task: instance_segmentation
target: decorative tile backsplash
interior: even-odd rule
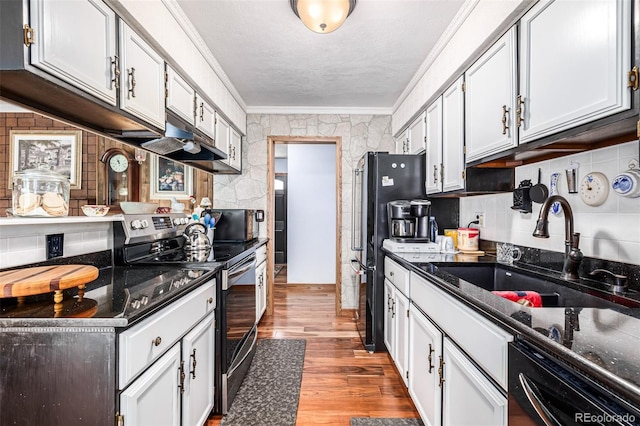
[[[577,177],[578,185],[587,173],[598,171],[604,173],[610,184],[616,175],[628,169],[628,165],[631,160],[638,159],[639,151],[638,141],[627,143],[528,165],[516,168],[516,187],[521,180],[529,179],[535,184],[538,178],[538,169],[541,169],[542,182],[549,188],[551,176],[554,172],[560,173],[558,184],[558,193],[567,199],[572,209],[574,218],[574,231],[580,233],[580,248],[585,256],[601,259],[640,265],[640,198],[628,198],[620,196],[610,189],[607,199],[602,205],[595,207],[585,204],[577,193],[569,193],[565,173],[571,161],[578,163]],[[527,247],[563,252],[565,234],[563,213],[548,215],[550,239],[533,238],[532,234],[542,205],[533,202],[533,212],[525,214],[511,209],[513,202],[513,193],[502,194],[460,198],[460,223],[469,223],[480,212],[484,213],[485,224],[480,231],[482,239],[494,241],[507,242]]]

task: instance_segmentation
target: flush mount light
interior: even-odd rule
[[[299,17],[306,27],[315,32],[323,34],[331,32],[339,28],[355,8],[356,0],[290,0],[290,4],[295,14]]]

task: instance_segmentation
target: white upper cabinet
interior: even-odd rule
[[[398,154],[407,154],[409,151],[409,145],[408,132],[409,131],[405,130],[395,138],[395,153]]]
[[[151,124],[163,129],[165,125],[165,101],[164,60],[136,33],[122,21],[120,21],[120,51],[121,55],[120,62],[121,67],[120,102],[120,108],[142,119]]]
[[[195,123],[197,128],[212,138],[215,138],[215,122],[216,114],[214,108],[207,102],[201,97],[196,94],[196,112]]]
[[[215,147],[217,148],[226,154],[228,154],[230,137],[230,126],[228,122],[219,115],[215,119]]]
[[[426,119],[424,114],[421,114],[418,118],[411,123],[407,131],[408,139],[408,145],[407,154],[419,154],[425,150],[426,126]]]
[[[34,31],[34,43],[30,48],[31,64],[71,84],[85,92],[111,105],[116,105],[117,91],[117,72],[118,62],[116,56],[117,43],[116,32],[116,14],[100,0],[58,1],[30,0],[31,27]]]
[[[234,128],[230,128],[230,135],[228,157],[226,160],[222,160],[240,172],[242,165],[241,155],[242,157],[242,138],[239,132],[237,132]]]
[[[464,104],[463,77],[460,77],[455,83],[446,90],[442,96],[442,191],[446,192],[465,188],[465,179],[464,172],[465,168],[464,153]]]
[[[166,83],[167,87],[166,98],[166,107],[191,124],[194,124],[195,114],[195,91],[179,74],[174,71],[171,67],[167,66],[167,79]]]
[[[630,69],[631,5],[629,0],[607,0],[580,2],[544,0],[538,3],[521,19],[520,56],[520,95],[523,102],[523,122],[519,130],[521,144],[625,110],[630,108],[630,90],[627,86],[627,73]]]
[[[460,77],[456,82],[445,91],[443,95],[436,99],[426,110],[426,190],[427,194],[431,194],[461,189],[465,188],[464,171],[464,94],[462,88],[464,78]]]
[[[515,125],[517,64],[516,57],[516,30],[514,26],[480,57],[465,73],[466,90],[465,95],[465,134],[467,163],[479,160],[485,157],[508,149],[517,146],[517,129]]]
[[[426,146],[426,193],[429,194],[442,192],[442,101],[442,97],[438,97],[432,104],[427,107],[426,114],[427,139]]]

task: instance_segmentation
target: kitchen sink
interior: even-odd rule
[[[513,267],[497,263],[483,263],[474,264],[465,263],[461,264],[436,264],[438,270],[445,272],[474,285],[489,291],[532,291],[540,294],[543,307],[613,308],[618,309],[626,307],[633,308],[640,308],[640,301],[629,297],[622,297],[576,283],[545,276],[539,273],[528,271],[519,271]]]

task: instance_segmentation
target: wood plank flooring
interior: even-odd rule
[[[348,426],[352,417],[414,418],[419,416],[392,361],[386,352],[371,354],[363,349],[353,318],[336,316],[334,307],[335,287],[330,285],[283,284],[286,280],[286,266],[275,278],[275,314],[271,317],[264,317],[259,325],[258,338],[303,338],[307,341],[297,418],[297,426],[316,425]],[[220,416],[209,419],[208,426],[219,425]]]

